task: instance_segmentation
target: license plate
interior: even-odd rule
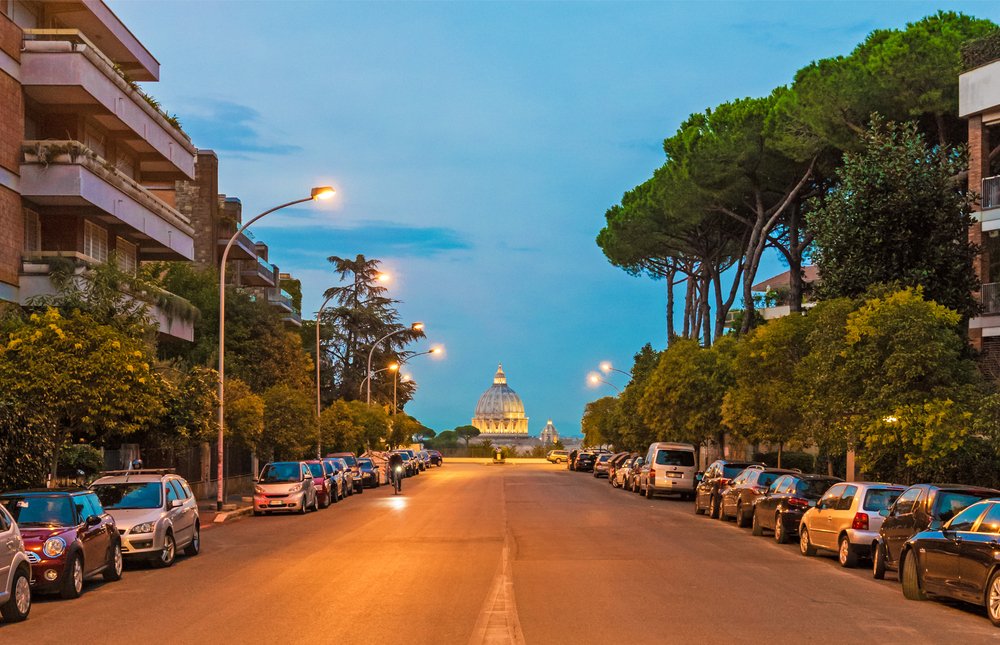
[[[270,501],[269,504],[269,506],[282,506],[283,504],[283,502],[279,501]]]
[[[668,472],[667,475],[669,477],[676,478],[680,478],[682,477],[682,473],[674,472]]]

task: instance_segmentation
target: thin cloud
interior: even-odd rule
[[[269,143],[260,132],[261,116],[257,110],[247,105],[225,100],[203,100],[199,99],[190,111],[185,112],[183,120],[184,128],[201,146],[227,152],[285,155],[300,151],[301,147],[294,145]]]
[[[346,256],[361,253],[370,257],[418,257],[425,258],[472,249],[472,244],[460,231],[447,227],[433,226],[423,227],[383,221],[371,221],[348,227],[327,226],[319,230],[296,227],[263,228],[259,236],[275,248],[288,249],[283,251],[286,255],[323,256],[337,255]]]

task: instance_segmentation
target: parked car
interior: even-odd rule
[[[415,451],[411,449],[400,449],[399,452],[403,453],[409,456],[411,468],[414,475],[419,474],[423,470],[422,466],[422,462],[419,460]]]
[[[563,450],[551,450],[546,454],[546,459],[551,463],[556,464],[568,461],[569,455],[569,451]]]
[[[595,478],[608,477],[608,471],[613,455],[609,453],[601,453],[596,456],[593,468],[593,475]]]
[[[360,479],[362,487],[375,488],[379,487],[380,483],[380,473],[378,468],[370,458],[359,458],[358,463],[360,475]]]
[[[341,458],[326,458],[325,460],[333,470],[331,477],[331,488],[334,493],[333,500],[335,503],[343,499],[352,494],[353,488],[353,478],[348,465],[346,461]]]
[[[783,475],[795,473],[796,471],[758,466],[750,466],[732,480],[729,485],[724,488],[721,495],[719,519],[726,520],[733,517],[739,527],[749,526],[752,520],[754,504],[769,491],[772,484]]]
[[[361,479],[362,479],[357,456],[352,452],[339,452],[326,455],[331,458],[340,458],[347,464],[352,474],[352,478],[355,488],[355,492],[361,492],[362,488]]]
[[[318,507],[324,509],[328,507],[335,501],[334,496],[335,484],[334,479],[335,471],[332,463],[327,459],[321,460],[317,459],[304,461],[309,468],[313,476],[313,484],[316,492]]]
[[[625,488],[632,465],[639,456],[635,454],[628,454],[616,468],[613,473],[609,477],[611,485],[618,488]]]
[[[803,555],[812,556],[820,549],[836,552],[842,567],[855,567],[859,558],[869,558],[884,517],[882,513],[903,493],[904,487],[892,484],[864,482],[841,482],[831,487],[815,505],[804,514],[799,527],[800,550]]]
[[[825,475],[796,473],[781,476],[772,485],[768,493],[758,499],[754,506],[752,520],[752,530],[754,535],[763,535],[764,529],[773,531],[775,541],[783,545],[792,536],[797,535],[799,525],[805,512],[816,503],[831,486],[843,480],[835,477]]]
[[[411,452],[406,450],[395,450],[390,452],[399,454],[403,460],[403,466],[404,476],[409,477],[418,474],[419,470],[415,459]]]
[[[650,445],[642,464],[639,475],[639,489],[649,500],[657,494],[679,494],[684,499],[692,499],[697,482],[696,449],[692,444],[664,442],[658,442]]]
[[[288,461],[286,462],[271,462],[265,465],[255,482],[253,504],[253,515],[259,515],[285,511],[304,514],[309,510],[318,510],[318,505],[316,489],[311,470],[303,461]]]
[[[418,452],[418,456],[423,464],[424,466],[423,470],[427,470],[431,468],[433,464],[430,455],[427,451],[423,450]]]
[[[970,505],[983,499],[1000,496],[1000,491],[986,488],[958,485],[936,484],[917,484],[906,489],[887,510],[873,549],[873,576],[877,579],[883,579],[886,570],[897,570],[901,552],[907,540],[921,531],[938,529],[946,522]]]
[[[626,476],[625,485],[622,487],[634,493],[640,492],[639,485],[639,478],[644,461],[644,457],[638,456],[633,462]]]
[[[721,495],[724,488],[734,478],[749,466],[754,465],[765,466],[762,462],[732,461],[721,459],[711,463],[699,480],[696,473],[697,484],[695,488],[695,512],[699,514],[708,513],[709,517],[718,518],[721,501]]]
[[[905,598],[912,600],[925,600],[930,595],[952,598],[985,607],[988,617],[994,625],[1000,626],[1000,567],[997,563],[998,544],[1000,540],[1000,497],[974,503],[960,512],[939,528],[922,531],[911,538],[905,544],[900,554],[901,586]]]
[[[611,485],[614,486],[615,475],[617,471],[621,466],[628,457],[629,459],[630,453],[626,452],[620,452],[611,456],[607,464],[607,477]]]
[[[90,485],[103,507],[114,519],[121,538],[123,556],[131,560],[146,560],[158,567],[169,567],[174,563],[178,551],[183,550],[186,555],[195,557],[200,551],[200,520],[197,501],[186,480],[169,470],[141,469],[125,471],[108,471]]]
[[[573,469],[578,472],[593,472],[596,460],[596,455],[591,452],[584,451],[577,454],[577,455]]]
[[[571,471],[575,469],[575,464],[576,458],[580,451],[578,450],[570,451],[567,460],[567,469]]]
[[[4,508],[0,505],[0,614],[7,623],[24,621],[29,616],[31,605],[31,568],[18,525]]]
[[[91,491],[81,488],[54,488],[6,492],[0,495],[0,503],[19,527],[28,561],[31,565],[31,583],[37,592],[57,592],[65,599],[77,598],[82,592],[85,578],[101,573],[106,581],[116,581],[121,578],[123,563],[120,536],[114,520],[102,507],[98,497]]]
[[[443,455],[437,450],[427,450],[430,460],[431,464],[439,467],[443,467]]]

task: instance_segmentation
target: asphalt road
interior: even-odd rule
[[[895,580],[873,581],[867,569],[843,570],[831,557],[803,558],[795,545],[781,546],[730,524],[694,515],[691,503],[665,499],[649,500],[611,488],[606,481],[552,466],[450,464],[405,481],[403,496],[396,497],[384,486],[307,516],[251,518],[204,531],[202,555],[180,559],[169,571],[130,566],[119,583],[91,582],[78,600],[38,599],[27,623],[0,626],[0,643],[104,643],[117,642],[218,643],[628,643],[681,643],[706,638],[712,642],[827,643],[1000,643],[1000,633],[980,610],[956,603],[905,601]]]

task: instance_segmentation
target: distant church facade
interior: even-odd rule
[[[521,398],[507,383],[507,379],[501,364],[498,368],[493,380],[493,385],[482,394],[478,401],[471,424],[478,429],[481,437],[492,439],[497,438],[528,438],[528,418]]]

